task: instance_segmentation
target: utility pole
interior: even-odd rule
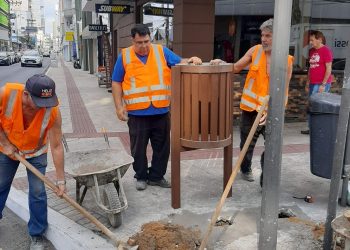
[[[279,204],[281,168],[284,118],[286,85],[287,78],[287,63],[289,44],[285,41],[289,41],[292,6],[292,0],[285,0],[281,1],[275,1],[273,28],[273,40],[271,56],[270,81],[270,98],[266,129],[264,172],[262,196],[260,228],[258,250],[271,250],[276,249],[277,243],[278,216]]]

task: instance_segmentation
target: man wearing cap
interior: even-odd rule
[[[61,126],[61,115],[58,107],[58,101],[55,91],[55,84],[53,80],[44,74],[38,74],[29,78],[25,85],[14,83],[8,83],[0,89],[0,219],[2,218],[2,214],[9,191],[16,172],[20,162],[13,156],[16,151],[28,160],[27,161],[44,174],[47,166],[47,158],[48,144],[50,144],[51,151],[56,171],[56,184],[58,188],[57,195],[62,196],[65,191],[64,160],[64,152],[61,140],[62,135]],[[43,236],[48,226],[47,217],[47,198],[44,183],[27,169],[28,182],[29,184],[29,194],[28,194],[30,217],[28,224],[28,230],[32,240],[30,249],[44,249]]]

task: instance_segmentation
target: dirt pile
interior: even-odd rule
[[[140,250],[188,250],[197,249],[200,245],[200,231],[184,228],[183,226],[160,222],[150,222],[142,226],[140,232],[134,235],[129,239],[128,244],[133,246],[138,245]]]

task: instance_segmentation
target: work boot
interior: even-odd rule
[[[241,173],[242,177],[242,179],[246,180],[247,181],[252,182],[254,181],[254,177],[252,172],[250,170],[249,172],[243,173],[243,172]]]
[[[148,184],[152,186],[159,186],[163,188],[170,188],[171,186],[171,185],[168,181],[163,178],[161,180],[157,181],[148,181]]]
[[[140,191],[145,190],[147,188],[147,184],[145,180],[137,180],[136,185],[136,189]]]
[[[30,250],[44,250],[44,240],[42,236],[32,236],[31,239]]]

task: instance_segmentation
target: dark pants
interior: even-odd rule
[[[258,113],[258,112],[254,111],[250,112],[242,110],[240,126],[240,136],[241,140],[240,145],[240,149],[242,150],[251,128],[252,128],[253,124]],[[249,146],[246,154],[242,162],[241,168],[241,172],[245,173],[253,171],[251,169],[251,167],[253,154],[256,143],[260,134],[262,134],[265,140],[265,126],[258,126],[258,127]],[[261,156],[261,166],[263,170],[264,160],[264,151]]]
[[[133,167],[135,172],[135,178],[139,180],[143,180],[158,181],[162,179],[166,172],[170,151],[170,120],[168,112],[167,114],[148,116],[134,116],[130,115],[128,121],[130,140],[130,145],[131,153],[134,159]],[[147,147],[149,140],[151,144],[153,152],[152,157],[151,166],[148,170],[148,162],[146,153],[147,151]]]

